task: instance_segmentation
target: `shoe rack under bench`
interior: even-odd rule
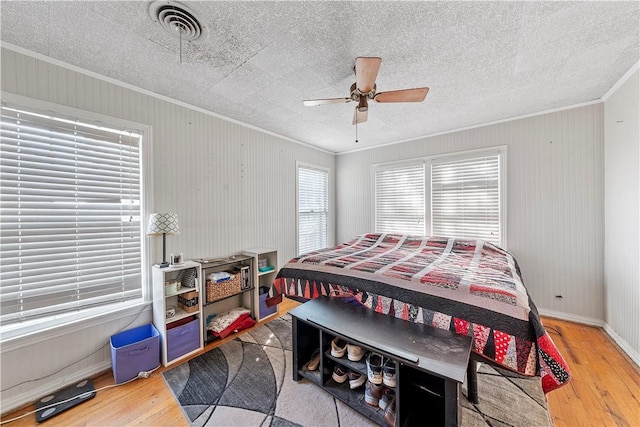
[[[464,380],[471,348],[471,337],[387,316],[363,307],[343,302],[338,299],[322,297],[309,301],[291,310],[293,334],[293,380],[297,381],[306,378],[376,423],[383,426],[389,426],[383,410],[367,404],[364,399],[365,386],[351,390],[348,381],[340,384],[331,379],[333,369],[337,363],[346,369],[367,375],[365,357],[356,363],[346,357],[340,358],[333,357],[330,352],[332,339],[339,338],[361,347],[367,352],[374,352],[394,361],[396,369],[395,408],[395,426],[424,425],[426,419],[430,425],[460,426],[461,421],[461,411],[460,407],[461,385]],[[320,349],[320,362],[317,369],[308,371],[305,367],[317,349]]]

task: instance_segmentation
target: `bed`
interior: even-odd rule
[[[368,233],[334,247],[308,253],[292,259],[280,269],[269,291],[269,304],[276,302],[285,296],[306,300],[321,296],[348,297],[375,311],[414,322],[423,323],[473,337],[473,351],[477,360],[481,359],[526,376],[540,376],[543,391],[547,393],[567,383],[570,378],[569,368],[541,323],[538,312],[524,285],[518,264],[511,254],[497,246],[481,240],[415,236],[384,233]]]

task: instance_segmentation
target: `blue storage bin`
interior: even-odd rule
[[[153,324],[148,324],[122,332],[112,336],[110,341],[111,345],[111,350],[112,368],[116,385],[137,377],[140,372],[153,370],[160,365],[160,356],[159,333]]]
[[[193,321],[177,327],[167,330],[167,360],[171,361],[199,348],[200,346],[200,324],[198,319],[194,319]]]
[[[261,319],[272,314],[276,313],[278,309],[278,305],[274,305],[271,307],[267,307],[266,300],[268,296],[268,292],[269,288],[267,287],[261,287],[259,297],[259,316]]]

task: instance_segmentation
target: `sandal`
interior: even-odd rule
[[[304,366],[304,370],[311,371],[317,370],[320,362],[320,354],[319,349],[316,349],[313,353],[309,362]]]

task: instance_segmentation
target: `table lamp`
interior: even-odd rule
[[[147,231],[147,235],[158,235],[162,234],[163,238],[163,259],[161,263],[156,265],[161,268],[169,267],[169,264],[166,260],[166,234],[173,235],[179,233],[179,227],[177,214],[171,213],[152,213],[150,216]]]

